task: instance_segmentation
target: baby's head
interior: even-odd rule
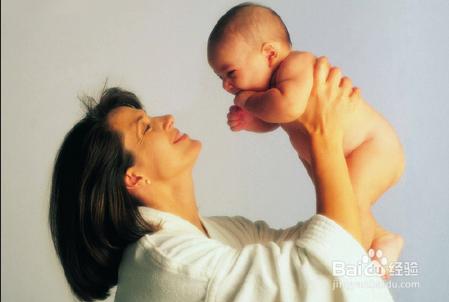
[[[230,93],[235,94],[242,90],[262,91],[268,89],[272,74],[280,62],[290,52],[291,46],[290,36],[285,25],[281,19],[274,11],[267,7],[251,3],[242,3],[232,8],[218,20],[208,39],[208,61],[213,70],[223,80],[223,88]]]

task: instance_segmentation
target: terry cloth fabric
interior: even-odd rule
[[[184,302],[203,301],[226,302],[231,301],[252,302],[293,301],[340,301],[369,302],[393,301],[384,281],[379,276],[333,276],[333,263],[337,261],[355,267],[361,263],[363,257],[368,255],[353,237],[334,221],[322,215],[316,215],[287,229],[272,229],[263,221],[251,221],[241,216],[229,217],[220,216],[204,217],[200,215],[200,219],[210,238],[188,221],[176,215],[147,207],[139,207],[139,211],[145,219],[153,223],[163,222],[161,231],[144,236],[125,249],[119,270],[119,279],[115,298],[115,302],[172,301],[180,301]]]

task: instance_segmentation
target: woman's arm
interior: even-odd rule
[[[358,97],[358,89],[353,89],[349,78],[341,78],[340,71],[336,68],[329,69],[327,59],[322,57],[317,60],[314,71],[314,84],[306,112],[301,116],[300,121],[309,134],[309,141],[311,149],[312,165],[312,170],[317,197],[317,213],[324,215],[338,223],[357,240],[361,243],[361,228],[359,207],[352,186],[343,151],[343,132],[345,120],[353,113]]]
[[[360,215],[358,204],[351,183],[348,170],[345,159],[341,142],[331,137],[319,134],[313,134],[311,138],[312,164],[312,169],[315,179],[315,186],[317,198],[317,213],[324,215],[338,223],[347,231],[353,235],[357,241],[362,242]]]

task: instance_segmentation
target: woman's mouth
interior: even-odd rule
[[[175,144],[182,140],[185,140],[183,139],[187,138],[187,134],[183,133],[185,134],[181,134],[178,130],[177,133],[177,134],[175,139],[173,143]]]

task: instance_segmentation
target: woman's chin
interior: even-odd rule
[[[196,151],[196,155],[195,157],[197,158],[202,148],[202,144],[201,141],[197,140],[192,140],[192,143],[195,145],[196,149],[195,147]]]
[[[188,158],[189,156],[192,167],[193,168],[200,153],[202,147],[202,143],[198,140],[190,139],[190,145],[188,153],[189,153]]]
[[[194,144],[194,146],[195,146],[199,149],[201,149],[202,145],[201,141],[197,140],[198,139],[193,139],[189,138],[192,144]]]

